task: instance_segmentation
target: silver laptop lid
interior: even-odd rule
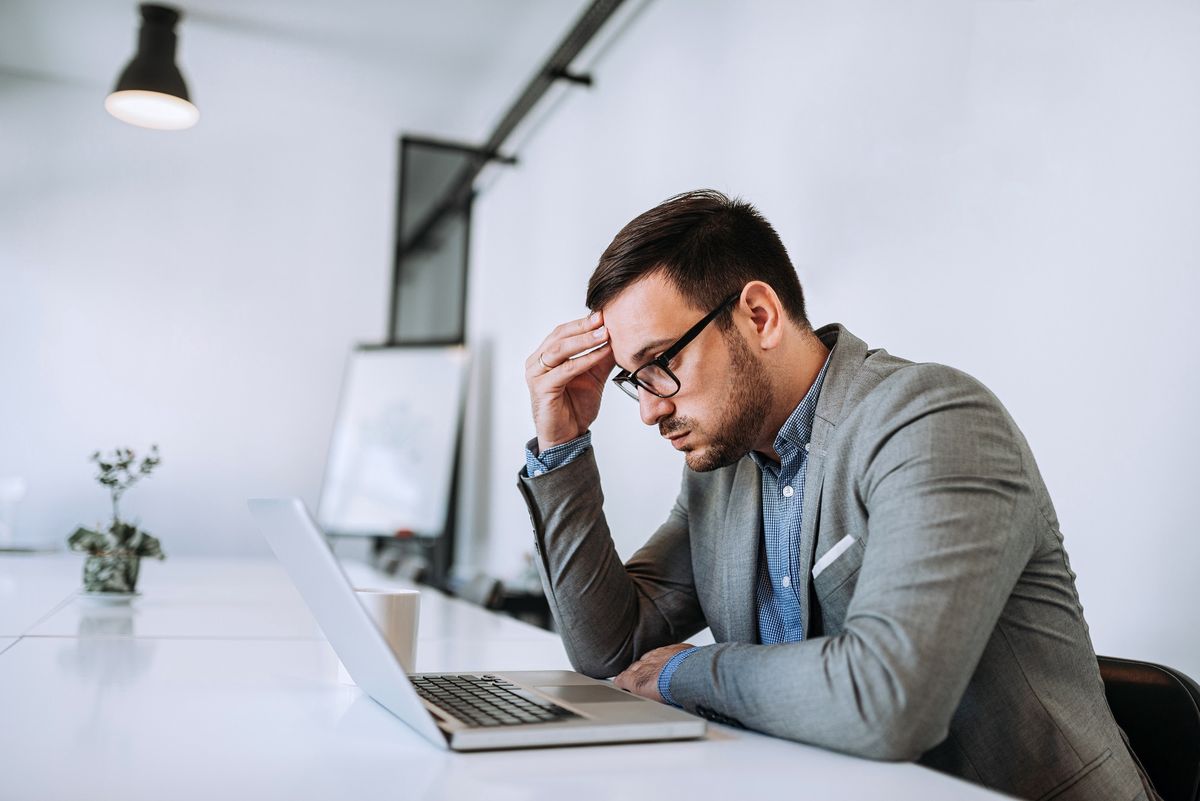
[[[330,643],[357,684],[375,700],[428,740],[446,749],[447,741],[423,705],[385,639],[358,600],[348,579],[302,501],[296,498],[248,500],[248,506],[261,531],[304,599]]]

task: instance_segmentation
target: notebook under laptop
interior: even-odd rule
[[[484,673],[407,675],[363,606],[306,507],[297,498],[249,500],[249,507],[263,534],[305,600],[338,656],[361,689],[418,733],[440,747],[463,751],[493,749],[698,738],[706,732],[705,722],[679,710],[623,692],[607,683],[567,671],[523,671]]]

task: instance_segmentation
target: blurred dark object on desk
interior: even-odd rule
[[[452,574],[441,582],[436,582],[431,566],[428,544],[417,538],[376,538],[368,560],[372,566],[388,575],[413,583],[433,587],[446,593],[491,610],[503,613],[522,621],[549,631],[556,631],[548,602],[534,572],[532,582],[527,575],[520,579],[520,586],[507,586],[501,580],[483,573],[471,575]]]
[[[549,631],[556,631],[549,604],[544,594],[540,589],[534,590],[514,590],[502,592],[498,610],[524,622],[534,625]]]

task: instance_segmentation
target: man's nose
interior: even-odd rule
[[[674,406],[671,400],[666,398],[661,398],[643,389],[639,393],[639,409],[642,422],[647,425],[657,425],[661,419],[673,413]]]

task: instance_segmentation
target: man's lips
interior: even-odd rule
[[[678,432],[663,436],[677,448],[679,447],[683,439],[687,437],[689,432]]]

